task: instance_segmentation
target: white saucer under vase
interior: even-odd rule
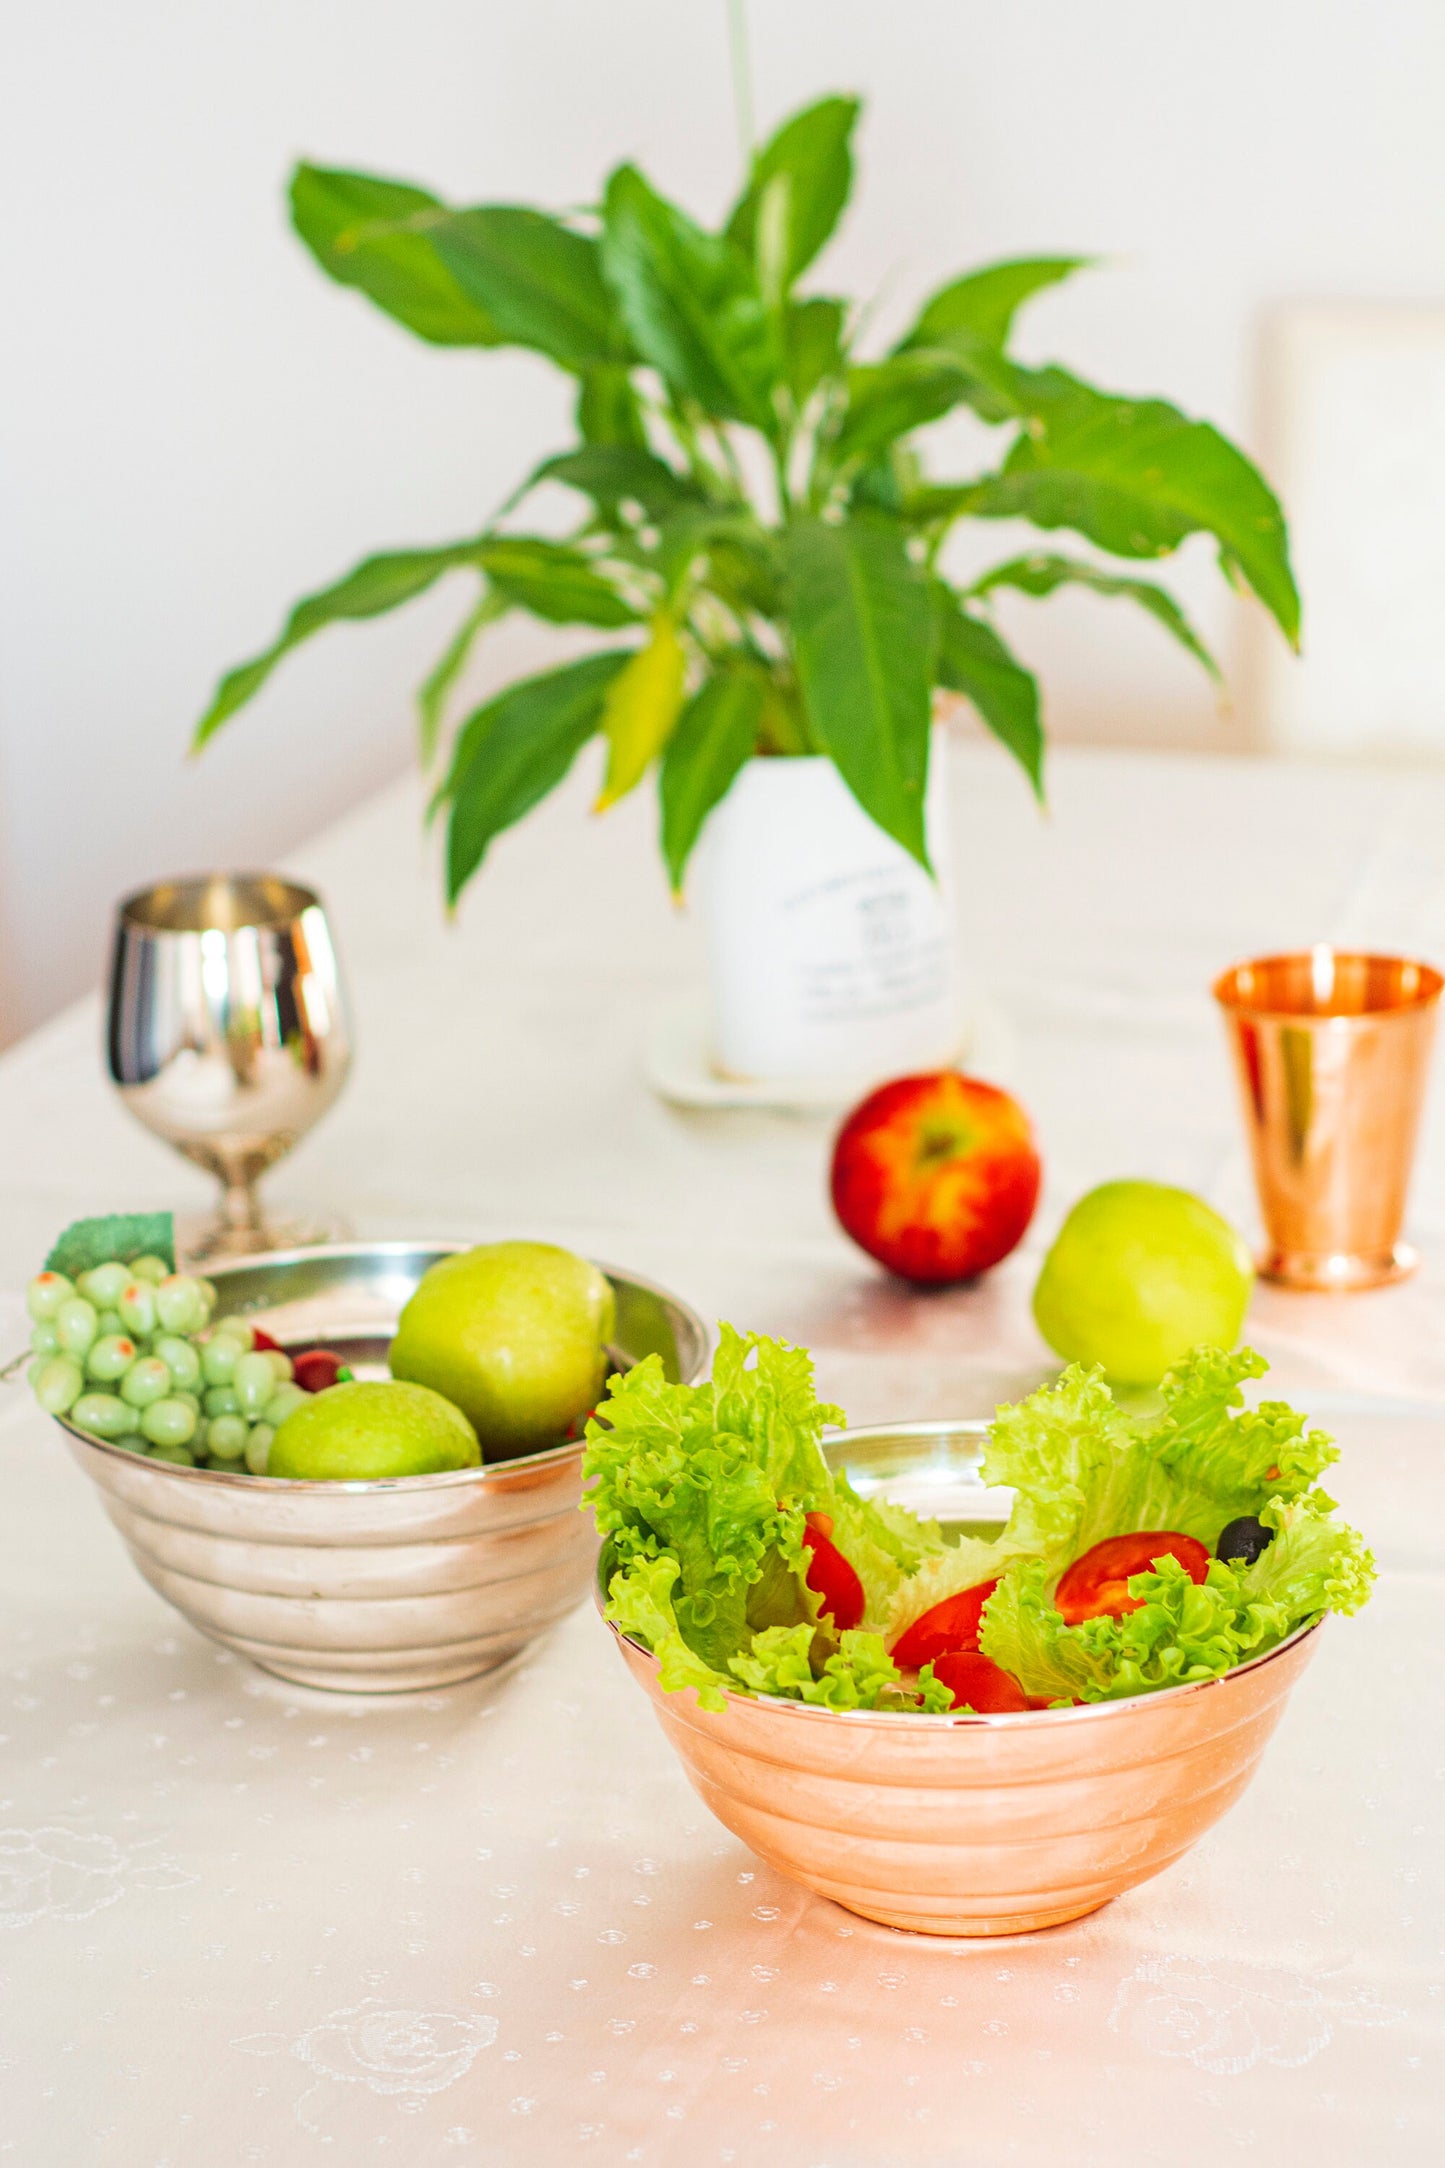
[[[643,1074],[654,1094],[671,1105],[696,1110],[757,1109],[832,1117],[848,1110],[879,1077],[764,1079],[720,1075],[714,1063],[711,1004],[705,991],[674,996],[658,1005],[648,1021],[643,1050]],[[987,1001],[976,1001],[956,1031],[956,1052],[949,1062],[916,1065],[922,1067],[955,1066],[1008,1089],[1017,1078],[1017,1039],[1005,1015]],[[889,1074],[907,1073],[907,1065],[890,1069]]]

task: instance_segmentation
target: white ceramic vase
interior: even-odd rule
[[[962,1025],[948,852],[944,742],[935,731],[925,816],[935,880],[865,815],[829,759],[760,756],[749,761],[709,820],[699,847],[696,884],[709,967],[714,1067],[723,1077],[763,1082],[831,1084],[849,1092],[898,1074],[951,1062],[960,1052]]]

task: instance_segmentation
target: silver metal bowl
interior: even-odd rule
[[[99,1487],[107,1510],[146,1580],[199,1630],[281,1677],[311,1686],[367,1693],[428,1689],[486,1673],[509,1661],[586,1596],[598,1547],[587,1516],[581,1514],[581,1442],[478,1468],[391,1481],[317,1483],[181,1467],[148,1459],[93,1438],[61,1418],[77,1462]],[[385,1375],[386,1350],[402,1308],[429,1265],[467,1244],[388,1242],[278,1252],[212,1267],[220,1316],[245,1315],[290,1351],[321,1344],[345,1354],[358,1375]],[[655,1351],[673,1379],[693,1382],[707,1366],[710,1340],[700,1318],[679,1299],[635,1276],[603,1264],[618,1300],[613,1354],[622,1368]]]
[[[1082,1707],[990,1715],[836,1712],[781,1699],[728,1693],[721,1712],[703,1711],[692,1691],[663,1692],[657,1659],[641,1644],[611,1630],[699,1795],[725,1825],[780,1872],[865,1917],[899,1928],[951,1936],[989,1936],[1032,1931],[1078,1918],[1165,1869],[1193,1844],[1241,1795],[1319,1638],[1316,1622],[1221,1678]],[[978,1469],[983,1423],[932,1423],[867,1428],[828,1437],[824,1449],[860,1492],[886,1496],[957,1531],[996,1534],[1012,1494],[985,1490]]]

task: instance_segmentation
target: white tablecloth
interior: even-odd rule
[[[25,2163],[163,2168],[336,2159],[543,2168],[571,2160],[836,2168],[1004,2162],[1114,2168],[1124,2154],[1178,2162],[1432,2163],[1444,2153],[1440,1620],[1445,1561],[1445,1245],[1437,1122],[1424,1144],[1415,1213],[1427,1267],[1411,1287],[1355,1299],[1260,1296],[1250,1333],[1347,1449],[1337,1488],[1381,1557],[1382,1589],[1361,1619],[1332,1625],[1247,1798],[1178,1868],[1089,1920],[1039,1937],[973,1946],[892,1935],[801,1894],[750,1857],[696,1802],[591,1612],[578,1613],[505,1681],[372,1703],[286,1688],[198,1639],[140,1583],[55,1431],[16,1390],[0,1403],[0,2153]],[[1135,1172],[1188,1182],[1244,1216],[1248,1203],[1228,1078],[1205,986],[1232,956],[1331,935],[1445,948],[1431,852],[1445,809],[1445,779],[1096,755],[1057,761],[1052,819],[1040,824],[1002,761],[969,748],[954,762],[963,916],[979,985],[1013,1027],[1012,1083],[1038,1117],[1050,1180],[1029,1247],[981,1289],[914,1300],[882,1283],[831,1227],[823,1187],[827,1126],[769,1115],[685,1116],[658,1106],[638,1080],[646,1013],[694,971],[693,931],[667,911],[641,804],[593,824],[575,790],[498,849],[457,931],[443,928],[408,789],[376,801],[297,862],[327,893],[350,967],[363,1054],[345,1099],[275,1188],[347,1211],[360,1232],[551,1235],[666,1280],[706,1312],[807,1340],[855,1420],[980,1411],[1043,1374],[1026,1300],[1040,1248],[1069,1200],[1095,1179]],[[0,1062],[0,1330],[18,1333],[18,1288],[62,1222],[81,1211],[202,1198],[200,1182],[127,1121],[99,1081],[94,1004],[83,1004]]]

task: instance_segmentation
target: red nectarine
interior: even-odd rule
[[[921,1284],[942,1284],[975,1276],[1001,1261],[1022,1239],[1037,1202],[1042,1171],[1028,1118],[1017,1102],[1000,1089],[950,1070],[897,1079],[874,1090],[846,1119],[835,1142],[831,1176],[831,1199],[844,1230],[870,1255],[903,1278]]]

